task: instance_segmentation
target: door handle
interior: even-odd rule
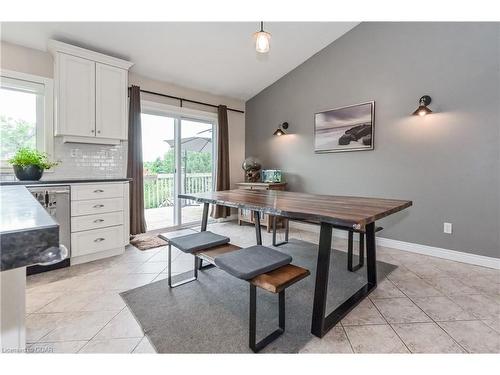
[[[98,219],[94,220],[94,223],[99,223],[104,222],[104,219]]]
[[[102,204],[97,204],[92,207],[94,208],[101,208],[105,206]]]
[[[93,191],[95,192],[93,193],[101,193],[105,191],[101,189],[97,189]]]
[[[105,240],[105,238],[97,238],[93,241],[96,242],[101,242]]]

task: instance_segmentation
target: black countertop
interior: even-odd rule
[[[102,178],[104,179],[73,179],[51,180],[25,181],[18,181],[20,180],[12,181],[0,181],[0,186],[21,185],[27,186],[36,185],[52,185],[61,184],[84,183],[95,183],[118,182],[129,182],[133,180],[130,178],[121,178],[109,179]]]
[[[0,201],[1,205],[0,220],[1,225],[0,232],[0,270],[5,271],[10,269],[32,265],[46,261],[47,257],[59,252],[59,225],[45,210],[24,186],[3,186],[0,190]]]

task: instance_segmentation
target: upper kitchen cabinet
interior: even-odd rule
[[[96,79],[95,118],[96,136],[111,139],[127,139],[127,107],[128,73],[126,70],[105,64],[96,63],[95,69],[96,73]]]
[[[128,69],[132,66],[130,62],[60,42],[52,40],[49,43],[49,49],[54,56],[55,66],[55,111],[56,115],[55,128],[55,136],[62,136],[64,142],[107,144],[117,144],[122,140],[126,140],[128,124],[127,113],[128,91]]]
[[[55,101],[57,110],[56,119],[57,124],[56,129],[56,135],[65,135],[91,137],[95,137],[95,118],[96,110],[95,77],[96,67],[93,61],[70,55],[59,53],[56,59],[56,66],[58,77],[58,85],[56,91],[57,100]]]

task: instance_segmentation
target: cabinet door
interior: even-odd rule
[[[127,70],[99,63],[96,63],[96,136],[102,138],[127,139],[127,112],[128,74]]]
[[[57,107],[57,118],[56,135],[84,136],[89,137],[95,136],[95,62],[78,57],[58,52],[57,59],[58,83],[59,89],[57,93],[56,103]]]

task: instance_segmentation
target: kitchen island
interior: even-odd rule
[[[3,352],[21,351],[25,349],[25,317],[26,267],[35,264],[56,262],[65,257],[64,250],[59,247],[59,226],[24,186],[0,186],[0,306],[0,322],[1,326],[0,345]]]

